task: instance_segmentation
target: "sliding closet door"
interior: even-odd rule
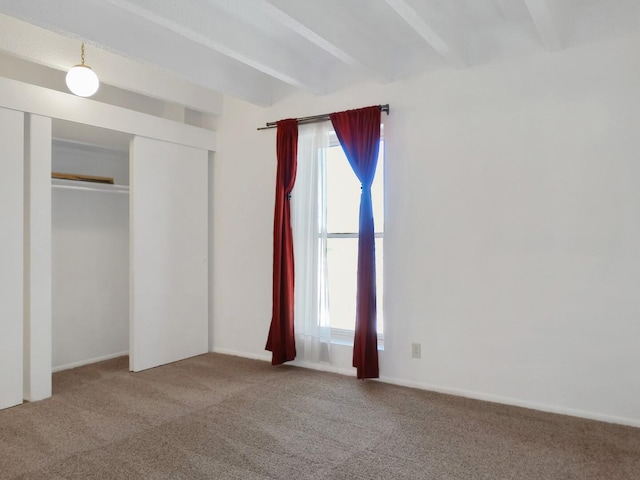
[[[20,404],[23,398],[23,296],[24,280],[23,265],[24,260],[23,235],[24,209],[23,205],[24,191],[24,113],[0,108],[0,160],[2,164],[2,172],[0,176],[0,336],[0,409]]]
[[[141,137],[135,137],[131,144],[130,174],[131,287],[130,370],[138,371],[208,352],[208,151]]]

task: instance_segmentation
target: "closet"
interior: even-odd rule
[[[216,132],[0,77],[0,156],[4,165],[0,180],[0,235],[0,409],[51,397],[51,370],[66,368],[130,352],[129,370],[138,371],[208,352],[209,331],[209,265],[208,250],[209,167],[216,144]],[[51,179],[53,172],[114,177],[114,186]]]
[[[127,354],[129,350],[129,164],[128,141],[120,142],[100,141],[101,145],[54,137],[52,144],[52,171],[58,173],[109,178],[114,184],[52,178],[51,202],[52,208],[52,368],[56,371]],[[92,137],[86,137],[97,143],[99,136],[97,130]],[[60,130],[54,121],[54,134]]]
[[[52,179],[52,368],[56,371],[131,353],[130,370],[137,371],[206,352],[208,348],[208,216],[207,151],[142,137],[133,138],[100,129],[53,121],[52,172],[113,179],[114,184]],[[130,175],[135,176],[135,189],[130,192]],[[135,222],[135,230],[130,229],[129,221]],[[135,295],[135,304],[129,300]]]

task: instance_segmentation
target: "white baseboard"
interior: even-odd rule
[[[379,380],[381,382],[452,395],[525,408],[552,413],[570,416],[635,427],[640,427],[640,420],[621,417],[575,409],[531,402],[519,399],[461,389],[447,387],[391,377],[382,376]]]
[[[103,356],[97,357],[76,362],[59,366],[53,367],[52,371],[53,373],[74,368],[115,358],[128,355],[129,354],[128,350],[123,352],[120,352]]]
[[[285,363],[287,365],[316,370],[340,374],[348,376],[354,376],[354,369],[345,369],[336,367],[326,364],[318,364],[310,362],[306,362],[301,360],[296,360]],[[249,353],[228,349],[214,347],[211,351],[217,353],[262,361],[271,362],[271,353],[257,354]]]
[[[563,407],[532,402],[514,398],[460,389],[386,376],[381,376],[377,381],[402,386],[485,401],[531,409],[546,412],[570,416],[640,428],[640,420]],[[305,362],[300,360],[295,360],[287,364],[294,366],[355,377],[355,371],[351,369],[338,368],[327,364]],[[259,355],[238,351],[219,348],[214,348],[212,352],[271,362],[270,354]]]
[[[340,374],[350,376],[354,375],[354,370],[344,369],[325,364],[319,364],[297,360],[285,363],[287,365],[316,370]],[[271,362],[271,353],[258,354],[243,352],[235,350],[214,347],[211,351],[217,353],[262,361]]]
[[[214,347],[210,352],[241,357],[256,360],[271,362],[271,355],[267,353],[263,354],[256,354],[244,352],[228,349]]]
[[[356,373],[355,368],[348,369],[336,367],[325,363],[314,363],[301,360],[295,360],[287,364],[294,366],[321,371],[343,375],[348,376],[355,377]]]

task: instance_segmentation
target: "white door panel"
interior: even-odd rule
[[[131,300],[130,367],[131,371],[138,371],[208,352],[208,151],[141,137],[135,137],[131,146],[130,210],[131,214]]]
[[[23,312],[24,258],[23,234],[24,226],[24,113],[16,111],[0,108],[0,163],[2,170],[0,177],[0,409],[20,404],[23,399]]]

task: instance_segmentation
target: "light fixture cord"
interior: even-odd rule
[[[85,44],[83,41],[81,48],[81,64],[84,65],[85,63]]]

